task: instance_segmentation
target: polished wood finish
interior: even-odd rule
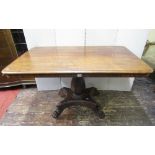
[[[98,104],[93,100],[92,96],[97,95],[98,91],[94,88],[85,88],[85,82],[83,76],[137,76],[141,76],[149,74],[153,71],[150,67],[137,57],[125,47],[118,46],[114,46],[94,47],[86,46],[88,47],[46,47],[34,48],[24,54],[18,58],[4,69],[2,73],[8,76],[12,75],[17,76],[32,76],[36,77],[47,76],[73,76],[71,84],[71,88],[62,88],[59,93],[60,97],[64,97],[64,100],[57,104],[56,108],[52,115],[54,118],[58,118],[65,108],[72,106],[78,105],[85,106],[92,109],[100,118],[104,118],[105,115],[103,111],[101,111]]]
[[[65,47],[37,47],[32,49],[28,52],[25,53],[5,68],[2,72],[3,74],[12,75],[22,75],[28,76],[28,75],[37,77],[46,76],[73,76],[77,74],[82,74],[85,76],[134,76],[141,76],[149,74],[153,71],[149,66],[137,57],[130,51],[126,48],[121,46],[99,46],[73,47],[67,46]]]

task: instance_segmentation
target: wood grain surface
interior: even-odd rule
[[[6,75],[27,75],[39,77],[44,76],[69,76],[80,73],[89,76],[117,76],[134,76],[138,75],[141,76],[146,75],[154,71],[145,63],[125,47],[121,46],[88,46],[84,47],[80,46],[75,47],[71,46],[62,46],[60,47],[39,47],[33,48],[19,57],[9,65],[3,69],[2,73]]]

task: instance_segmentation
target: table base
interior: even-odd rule
[[[91,97],[98,95],[100,95],[99,94],[98,90],[94,87],[88,88],[85,87],[85,82],[83,77],[73,77],[71,83],[71,89],[69,88],[64,87],[60,89],[59,94],[60,96],[64,98],[64,100],[63,100],[56,105],[56,109],[54,111],[52,115],[52,117],[57,119],[61,113],[62,113],[64,109],[69,107],[72,106],[76,106],[78,105],[87,107],[93,110],[98,117],[99,115],[99,118],[104,118],[105,116],[104,112],[102,111],[101,110],[99,104]]]

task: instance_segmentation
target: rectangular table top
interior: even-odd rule
[[[5,68],[3,69],[2,73],[9,75],[24,75],[45,76],[68,76],[76,74],[83,74],[87,76],[137,76],[135,75],[142,76],[150,73],[154,71],[146,64],[125,47],[121,46],[79,46],[75,47],[71,46],[60,46],[58,47],[37,47],[33,48],[19,57]]]

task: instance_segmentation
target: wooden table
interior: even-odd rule
[[[64,97],[64,100],[57,104],[52,116],[56,119],[62,113],[65,108],[70,106],[77,105],[85,106],[91,108],[99,117],[103,118],[105,115],[103,111],[101,111],[98,105],[91,96],[99,95],[97,89],[93,87],[89,88],[86,88],[85,85],[84,77],[126,77],[145,76],[154,71],[151,68],[126,48],[121,46],[96,46],[76,47],[66,46],[64,47],[37,47],[30,50],[18,58],[5,68],[2,72],[5,75],[19,77],[17,76],[34,77],[73,77],[71,83],[71,88],[61,88],[59,92],[60,96]]]

